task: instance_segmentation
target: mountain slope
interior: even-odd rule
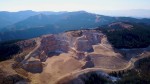
[[[41,14],[30,17],[26,19],[8,27],[4,28],[5,31],[5,29],[8,30],[6,29],[11,30],[15,30],[26,29],[36,27],[50,25],[54,24],[52,25],[58,26],[62,28],[63,28],[67,27],[71,29],[72,27],[72,29],[76,27],[76,28],[80,28],[86,26],[86,24],[88,28],[89,25],[97,26],[99,25],[95,25],[96,21],[95,23],[96,19],[96,15],[95,14],[91,14],[86,12],[71,12],[69,13],[70,12],[62,14],[56,15],[47,15]]]
[[[10,26],[8,25],[12,25],[16,23],[26,19],[30,17],[30,16],[34,16],[40,14],[53,15],[51,14],[56,15],[54,14],[58,15],[56,14],[62,14],[66,12],[58,12],[44,11],[39,12],[28,10],[25,11],[13,12],[1,11],[0,14],[0,30],[5,27]]]
[[[116,48],[144,48],[149,46],[150,42],[149,38],[150,36],[150,26],[148,25],[138,23],[137,25],[137,23],[117,22],[118,23],[113,23],[104,27],[105,28],[100,28],[100,30],[104,30],[103,31],[107,36],[110,43]]]
[[[93,14],[83,11],[79,11],[75,12],[65,12],[61,13],[61,12],[57,14],[48,14],[50,15],[41,14],[33,16],[30,17],[26,19],[9,26],[2,29],[0,33],[0,41],[4,41],[16,39],[25,39],[35,37],[46,34],[51,33],[59,33],[70,30],[77,30],[82,29],[93,28],[104,25],[111,24],[111,23],[120,21],[134,23],[138,23],[136,24],[142,23],[150,25],[149,24],[150,20],[148,19],[138,19],[126,17],[112,17],[99,15]],[[40,31],[41,30],[43,31]]]
[[[11,25],[15,23],[23,20],[29,17],[37,14],[36,12],[31,11],[27,11],[13,12],[7,12],[3,11],[1,12],[0,13],[0,21],[1,25],[0,23],[0,29],[9,25]]]

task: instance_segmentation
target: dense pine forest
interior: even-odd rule
[[[123,70],[124,71],[114,72],[110,73],[110,75],[121,78],[119,81],[115,82],[115,84],[149,84],[150,82],[150,57],[145,58],[141,59],[135,63],[135,68],[130,70],[125,71]]]
[[[20,47],[14,43],[18,42],[16,41],[20,41],[18,40],[13,40],[11,41],[1,42],[0,45],[0,61],[3,61],[9,59],[15,54],[19,53],[20,49]]]
[[[103,29],[103,27],[99,29],[101,30],[106,34],[109,41],[115,48],[130,48],[128,49],[133,48],[144,48],[149,46],[150,44],[150,26],[148,25],[143,24],[129,23],[133,25],[133,28],[129,29],[121,28],[117,28],[115,27],[116,28],[105,26]]]

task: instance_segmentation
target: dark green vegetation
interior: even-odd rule
[[[58,30],[52,30],[50,29],[55,27],[52,26],[48,26],[44,27],[40,27],[32,28],[24,30],[11,31],[3,32],[5,33],[0,33],[0,37],[2,41],[5,41],[19,39],[27,39],[41,36],[42,35],[51,33],[54,34],[52,33],[56,33],[60,30],[56,31]],[[51,31],[48,31],[49,30]]]
[[[138,71],[139,72],[141,73],[139,75],[144,79],[150,82],[150,57],[146,57],[148,58],[140,59],[138,62],[137,60],[136,67]]]
[[[12,40],[14,41],[1,42],[0,45],[0,61],[6,60],[9,59],[14,55],[18,53],[19,53],[20,49],[20,47],[14,43],[20,40]]]
[[[113,72],[109,74],[117,77],[120,77],[121,79],[115,83],[118,84],[149,84],[150,82],[150,57],[145,58],[141,59],[134,64],[136,65],[134,69],[125,71]]]
[[[120,27],[114,26],[116,27],[110,27],[106,26],[102,29],[105,34],[106,34],[109,41],[115,48],[144,48],[149,46],[150,44],[150,26],[143,24],[127,23],[133,25],[133,28],[129,29],[127,29]]]
[[[84,81],[84,84],[106,84],[110,83],[110,81],[102,76],[101,75],[97,75],[99,74],[95,72],[92,72],[84,74],[85,76],[85,78],[83,77],[80,78]]]
[[[102,76],[101,72],[93,71],[95,72],[90,72],[79,75],[77,78],[67,81],[69,82],[61,83],[57,83],[60,84],[111,84],[112,82],[107,78],[103,76]]]

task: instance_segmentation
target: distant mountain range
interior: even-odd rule
[[[1,19],[0,20],[0,41],[4,41],[18,39],[26,39],[36,37],[42,35],[51,33],[54,34],[59,33],[70,30],[76,30],[83,29],[96,28],[96,27],[110,24],[114,22],[124,22],[137,23],[141,23],[145,24],[150,25],[150,19],[140,19],[128,17],[113,17],[89,13],[85,11],[67,12],[43,12],[25,11],[22,11],[18,12],[0,12],[0,18],[3,18]]]
[[[5,11],[1,11],[0,14],[0,29],[9,25],[11,25],[18,22],[28,18],[31,16],[37,15],[42,13],[43,14],[50,14],[48,15],[53,14],[60,14],[64,12],[49,12],[45,11],[41,12],[37,12],[29,10],[26,11],[12,12]]]

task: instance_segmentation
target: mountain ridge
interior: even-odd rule
[[[26,19],[9,26],[2,29],[1,29],[0,33],[0,37],[1,41],[3,41],[12,40],[16,38],[17,39],[21,39],[21,37],[19,37],[19,35],[21,31],[21,36],[25,37],[23,39],[31,38],[34,37],[46,34],[52,33],[59,33],[70,30],[77,30],[82,29],[93,28],[104,25],[110,24],[114,22],[125,22],[138,23],[138,24],[142,23],[150,25],[149,20],[150,22],[150,19],[139,19],[127,17],[112,17],[100,15],[90,13],[83,11],[79,11],[75,12],[62,12],[59,14],[52,14],[48,15],[42,14],[38,14],[30,17]],[[40,30],[44,30],[42,31],[40,33]],[[3,37],[6,36],[7,38]],[[28,34],[28,35],[25,34],[29,33]],[[34,33],[36,34],[33,34]],[[28,36],[29,35],[31,36]]]

